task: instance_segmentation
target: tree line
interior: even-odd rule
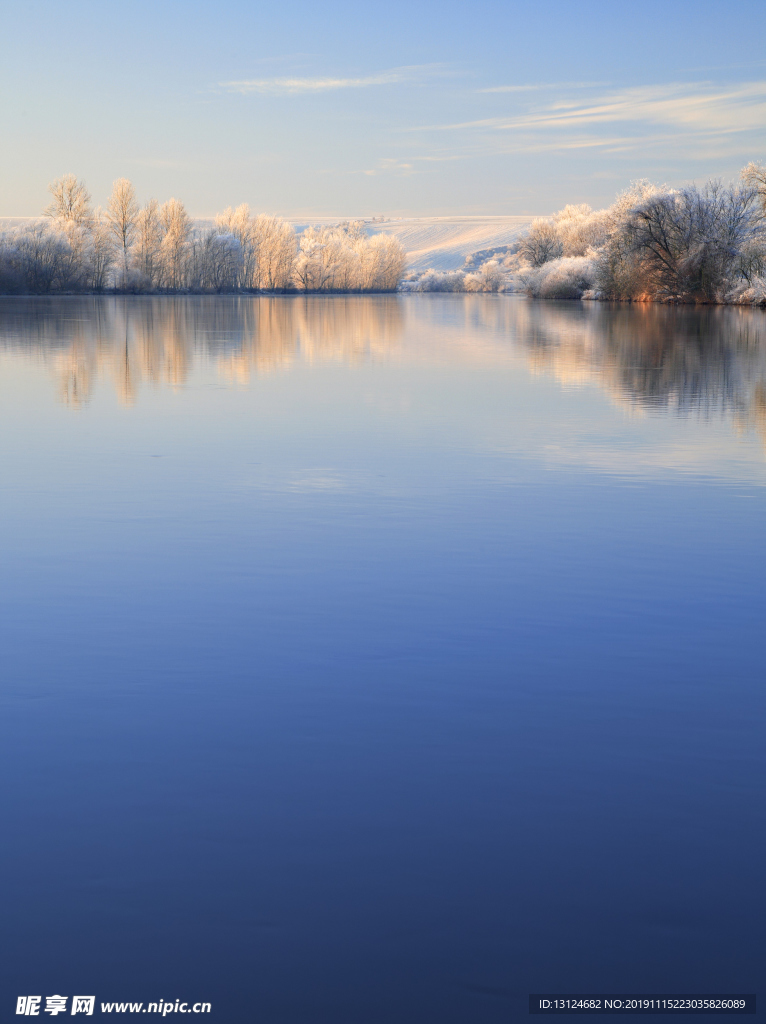
[[[568,206],[550,218],[538,219],[518,242],[515,268],[530,295],[555,299],[585,297],[635,301],[702,302],[766,304],[766,168],[752,163],[742,170],[739,181],[728,185],[716,180],[676,189],[641,181],[634,184],[609,208],[595,212],[585,205]]]
[[[42,218],[0,234],[0,293],[124,292],[217,293],[231,292],[318,291],[370,292],[395,290],[405,270],[405,253],[397,238],[381,234],[368,236],[361,222],[348,222],[328,227],[309,228],[298,237],[289,221],[263,214],[254,216],[246,204],[217,214],[213,228],[196,225],[181,202],[173,197],[160,205],[154,198],[139,207],[133,184],[124,177],[115,181],[106,209],[94,209],[85,183],[69,173],[48,186],[52,199]]]

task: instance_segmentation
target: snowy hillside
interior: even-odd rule
[[[407,252],[409,269],[422,271],[432,268],[442,271],[456,270],[463,266],[466,257],[477,251],[496,248],[509,244],[531,223],[532,217],[524,216],[467,216],[461,217],[415,218],[385,220],[366,225],[371,232],[390,234],[398,237]]]

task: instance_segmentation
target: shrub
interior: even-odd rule
[[[548,262],[540,267],[531,269],[522,274],[522,278],[529,294],[533,297],[555,299],[572,299],[581,298],[585,292],[594,289],[596,274],[592,257],[580,256],[578,257],[564,257]]]

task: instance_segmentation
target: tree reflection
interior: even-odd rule
[[[213,365],[224,380],[234,383],[296,364],[352,363],[392,357],[430,362],[504,365],[521,350],[534,373],[552,374],[566,387],[595,384],[618,403],[636,408],[732,420],[740,429],[755,427],[766,436],[766,313],[741,307],[684,307],[595,303],[537,302],[506,296],[460,295],[442,297],[375,295],[371,296],[56,298],[8,299],[0,302],[0,349],[24,352],[51,367],[62,400],[75,408],[88,402],[99,380],[110,380],[121,402],[132,404],[143,387],[183,387],[196,364]]]
[[[19,299],[0,302],[0,347],[25,352],[49,364],[57,381],[60,398],[76,408],[88,402],[99,379],[110,379],[121,402],[131,405],[143,385],[181,387],[188,379],[196,359],[212,360],[226,380],[239,381],[298,362],[357,361],[385,354],[400,343],[404,322],[400,301],[394,296],[366,296],[230,298],[119,298]]]
[[[519,302],[514,327],[515,335],[528,351],[532,370],[554,374],[565,386],[591,381],[606,391],[615,401],[648,410],[673,410],[678,414],[733,418],[739,425],[763,428],[766,387],[766,317],[762,311],[728,307],[673,307],[647,304],[621,305]]]

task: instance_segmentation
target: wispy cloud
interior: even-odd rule
[[[601,82],[582,82],[578,83],[548,83],[503,85],[483,88],[476,90],[479,93],[518,93],[544,91],[548,91],[558,89],[577,89],[592,88],[605,85]]]
[[[577,84],[555,86],[557,92],[545,98],[537,88],[504,97],[507,114],[401,129],[402,157],[413,163],[416,171],[425,171],[430,155],[442,159],[448,154],[474,160],[523,154],[569,154],[597,160],[600,156],[641,161],[640,167],[656,161],[674,165],[681,159],[706,162],[763,159],[766,149],[762,126],[766,125],[766,80],[725,84],[701,81],[606,90],[582,84],[589,92],[576,94]]]
[[[766,121],[766,81],[755,81],[722,88],[706,83],[685,84],[675,83],[661,86],[639,87],[606,94],[586,102],[560,101],[533,111],[508,117],[493,117],[441,125],[431,125],[415,130],[446,131],[481,129],[496,131],[581,129],[586,126],[642,123],[674,129],[689,130],[710,134],[722,134],[762,129]]]
[[[320,93],[348,89],[362,89],[372,87],[408,83],[447,73],[445,65],[439,64],[406,66],[390,69],[371,75],[359,77],[280,77],[252,79],[219,83],[219,87],[231,93],[278,95],[297,95],[311,93]]]
[[[398,173],[407,175],[412,173],[414,168],[412,163],[403,161],[393,158],[385,158],[380,160],[378,166],[375,168],[363,170],[362,173],[368,176],[374,176],[382,174]]]
[[[668,132],[625,134],[546,133],[530,132],[485,134],[474,144],[464,146],[463,157],[480,160],[493,156],[544,153],[597,153],[601,155],[628,156],[634,161],[639,153],[641,158],[666,160],[679,156],[679,135]],[[748,159],[755,155],[760,158],[763,146],[754,153],[751,143],[752,137],[733,134],[713,136],[700,132],[688,132],[683,135],[683,158],[709,162],[721,159]],[[415,157],[415,161],[425,161],[426,157]]]

